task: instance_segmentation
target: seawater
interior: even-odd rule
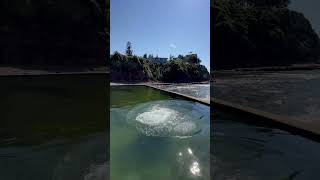
[[[177,98],[161,91],[155,90],[151,88],[142,86],[116,86],[111,88],[110,134],[111,138],[110,151],[110,171],[111,179],[115,179],[119,180],[123,179],[142,180],[146,179],[160,180],[165,179],[169,180],[182,179],[195,179],[210,180],[210,126],[209,107],[198,103]]]
[[[108,145],[109,135],[108,131],[109,119],[107,107],[108,97],[107,81],[105,75],[47,75],[42,76],[22,76],[0,77],[1,86],[0,93],[0,180],[105,180],[108,176],[109,152]]]

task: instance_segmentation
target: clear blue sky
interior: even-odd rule
[[[110,14],[111,22],[110,26],[111,54],[117,51],[124,53],[127,41],[133,42],[132,43],[134,54],[142,56],[144,53],[157,55],[160,57],[167,57],[171,54],[175,56],[181,54],[185,55],[189,52],[197,53],[202,62],[209,70],[210,64],[210,0],[111,0],[110,3],[111,7]]]

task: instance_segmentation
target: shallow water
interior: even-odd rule
[[[102,97],[107,97],[108,92],[107,83],[105,75],[52,75],[48,76],[23,76],[1,77],[0,102],[0,180],[24,180],[28,179],[35,180],[89,180],[93,179],[98,180],[107,178],[108,156],[109,152],[108,145],[108,114],[106,109],[108,100]]]
[[[259,119],[254,119],[224,112],[217,112],[217,116],[213,124],[214,128],[211,134],[212,153],[211,160],[213,175],[213,179],[218,180],[232,179],[243,180],[254,180],[258,179],[265,180],[290,180],[288,179],[301,180],[318,179],[320,169],[319,165],[320,157],[320,143],[308,139],[271,126],[267,126],[259,122]]]
[[[120,180],[124,179],[141,180],[147,179],[160,180],[164,179],[168,180],[183,179],[210,179],[210,158],[209,160],[210,132],[209,107],[198,103],[188,101],[174,97],[170,97],[167,93],[150,88],[141,86],[119,86],[117,87],[111,87],[111,110],[110,114],[111,118],[110,130],[111,134],[110,155],[110,171],[111,179],[115,179]]]
[[[210,98],[210,84],[189,84],[181,85],[176,84],[172,85],[167,85],[160,87],[162,88],[171,91],[176,92],[187,95],[195,97],[200,99],[209,100]]]

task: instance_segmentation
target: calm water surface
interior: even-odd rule
[[[286,131],[273,126],[267,126],[258,119],[254,119],[229,112],[217,112],[217,116],[213,122],[214,127],[211,134],[212,154],[212,161],[213,179],[220,180],[228,179],[247,180],[253,180],[257,179],[266,180],[300,180],[319,179],[320,143],[298,135],[292,134]],[[307,123],[313,126],[319,126],[320,84],[320,74],[318,69],[314,71],[296,71],[264,72],[253,72],[217,74],[211,88],[211,96],[217,98],[276,114],[291,116],[292,120]]]
[[[98,180],[106,179],[107,175],[108,159],[109,150],[108,147],[108,114],[106,109],[108,100],[108,92],[107,83],[105,75],[52,75],[48,76],[23,76],[1,77],[0,100],[0,180],[7,180]]]
[[[212,153],[211,160],[213,175],[213,179],[218,180],[232,179],[243,180],[254,180],[258,179],[265,180],[301,180],[318,179],[320,168],[319,164],[320,160],[320,143],[311,140],[298,135],[292,134],[284,130],[258,123],[260,120],[240,116],[236,114],[230,114],[230,112],[217,112],[217,116],[213,123],[213,127],[211,135]]]
[[[111,88],[111,110],[110,114],[111,118],[110,134],[111,138],[110,151],[110,171],[111,179],[120,180],[155,180],[198,179],[206,180],[210,179],[210,155],[209,147],[210,145],[210,132],[209,107],[201,104],[171,97],[166,93],[143,86],[115,86]]]

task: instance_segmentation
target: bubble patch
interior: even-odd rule
[[[201,130],[203,119],[203,114],[196,108],[195,103],[187,101],[179,100],[167,100],[165,101],[155,101],[147,103],[141,104],[135,107],[128,113],[127,118],[128,123],[134,125],[139,132],[147,136],[170,137],[190,137],[200,132]]]

